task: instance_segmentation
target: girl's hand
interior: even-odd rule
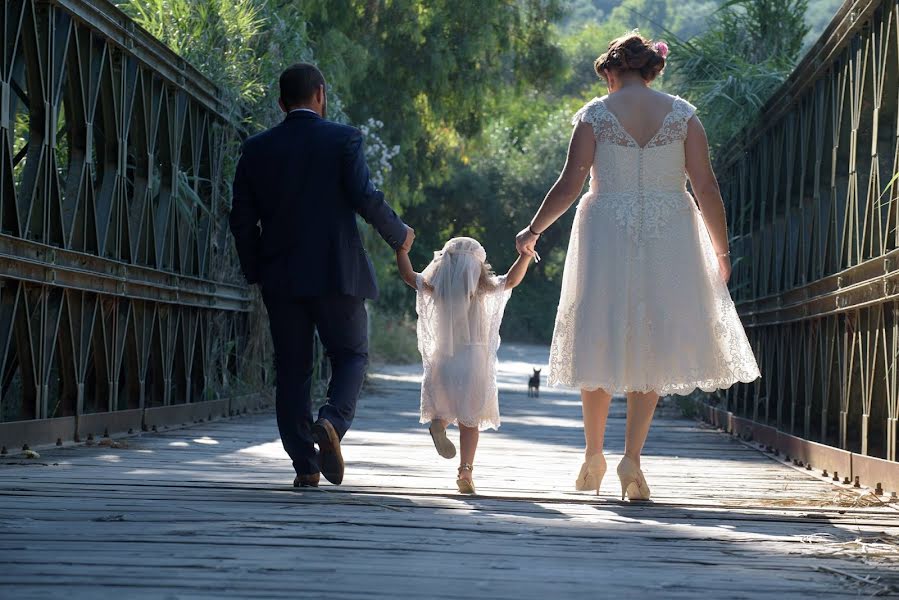
[[[722,278],[725,284],[728,284],[732,269],[729,254],[725,254],[723,255],[717,255],[718,262],[719,274]]]
[[[527,227],[517,234],[516,239],[516,249],[520,255],[528,257],[536,257],[537,255],[535,248],[539,236],[532,232],[531,227]]]
[[[411,248],[414,242],[415,238],[415,234],[414,229],[406,225],[406,235],[404,240],[400,248],[408,252]]]
[[[409,257],[407,248],[401,247],[396,250],[396,261],[399,273],[404,282],[414,289],[417,289],[417,276],[413,268]]]

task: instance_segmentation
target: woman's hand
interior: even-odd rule
[[[732,268],[729,254],[725,254],[717,256],[718,262],[719,274],[722,278],[725,284],[729,282],[730,277]]]
[[[517,234],[516,239],[516,247],[519,254],[523,256],[532,257],[536,256],[535,246],[539,236],[532,232],[531,227],[527,227]]]

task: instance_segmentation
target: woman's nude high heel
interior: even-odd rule
[[[642,471],[634,460],[626,456],[624,456],[617,467],[617,473],[621,483],[622,497],[622,501],[626,497],[631,501],[645,501],[650,499],[650,489],[646,482]]]
[[[578,491],[595,490],[597,495],[599,495],[599,489],[603,478],[607,469],[607,464],[603,454],[599,453],[588,457],[582,465],[575,486]]]
[[[463,471],[473,472],[473,466],[469,463],[463,463],[459,468],[459,475],[456,481],[459,492],[463,494],[469,494],[471,495],[476,494],[475,486],[472,480],[460,477]]]

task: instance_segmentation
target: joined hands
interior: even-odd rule
[[[536,263],[540,261],[540,257],[536,250],[536,244],[540,236],[540,235],[532,231],[530,225],[517,234],[516,239],[516,249],[520,255],[534,258]]]
[[[403,243],[398,250],[407,253],[410,251],[415,239],[415,234],[414,229],[406,225],[406,235],[405,239]]]

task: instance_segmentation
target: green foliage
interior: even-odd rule
[[[407,315],[395,315],[372,309],[370,313],[371,336],[369,353],[373,362],[381,364],[410,364],[420,361],[420,355],[418,351],[416,328],[415,322]]]
[[[354,123],[362,123],[373,117],[384,122],[383,136],[389,144],[401,147],[387,190],[405,206],[424,199],[424,188],[445,178],[450,155],[457,153],[463,139],[478,134],[497,101],[513,87],[532,87],[545,89],[555,84],[554,74],[560,71],[561,55],[551,41],[551,24],[558,14],[558,0],[447,0],[425,3],[413,0],[374,2],[367,0],[314,0],[304,4],[310,32],[326,41],[327,53],[320,53],[320,65],[346,101],[347,111]]]
[[[125,0],[117,4],[151,34],[162,41],[220,86],[226,105],[231,108],[233,118],[240,119],[265,95],[262,67],[252,43],[263,31],[262,5],[252,0]]]
[[[596,74],[593,66],[595,61],[607,48],[608,42],[626,31],[619,22],[606,21],[600,23],[588,22],[573,29],[559,40],[566,59],[565,79],[559,89],[559,95],[573,97],[585,97],[600,96],[605,93],[605,85]]]
[[[705,30],[708,17],[720,6],[717,0],[577,0],[570,3],[567,16],[562,22],[562,28],[566,35],[583,28],[599,26],[608,32],[595,41],[605,49],[607,42],[637,27],[646,34],[655,35],[664,29],[675,32],[681,37],[688,38]]]
[[[729,141],[755,119],[764,103],[788,75],[798,58],[808,27],[804,21],[808,0],[729,0],[713,15],[711,26],[705,33],[685,41],[674,36],[672,52],[672,76],[675,86],[683,91],[683,95],[702,109],[703,119],[713,150]]]
[[[626,18],[627,29],[638,27],[647,31],[666,29],[685,39],[701,34],[709,28],[708,18],[724,3],[720,0],[654,0],[640,4],[650,5],[650,10],[641,10],[638,5],[618,0],[567,0],[564,17],[558,22],[565,33],[590,25],[604,24],[613,21],[613,12],[620,7],[624,7],[635,14],[636,19]],[[818,38],[837,12],[845,0],[809,0],[805,21],[809,29],[803,39],[803,44],[806,48]],[[651,28],[643,17],[650,17],[652,12],[660,8],[665,8],[664,20],[655,20]],[[619,10],[617,17],[622,17]]]

